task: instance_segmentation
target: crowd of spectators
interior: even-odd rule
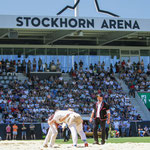
[[[73,79],[68,82],[64,81],[62,77],[57,78],[50,77],[49,79],[41,80],[36,76],[28,79],[23,82],[18,80],[14,80],[10,81],[7,89],[1,88],[0,91],[0,113],[2,114],[2,118],[0,119],[0,123],[13,123],[28,122],[45,122],[49,115],[53,113],[56,109],[64,109],[73,108],[77,112],[81,114],[85,114],[89,115],[92,111],[93,102],[97,101],[96,97],[98,93],[99,94],[103,95],[105,101],[106,101],[110,104],[111,116],[111,121],[115,129],[115,123],[118,122],[123,124],[127,124],[128,122],[133,121],[141,120],[140,116],[135,109],[131,104],[128,97],[123,92],[122,88],[116,80],[114,76],[112,65],[106,70],[104,69],[105,63],[99,64],[91,65],[83,71],[83,62],[79,62],[79,67],[75,66],[71,69],[70,74]]]
[[[129,59],[126,63],[125,60],[121,61],[123,62],[118,61],[120,62],[116,62],[115,67],[116,73],[122,73],[123,71],[123,73],[127,71],[127,72],[132,70],[133,72],[136,71],[140,72],[144,72],[148,75],[150,75],[150,64],[147,65],[147,69],[145,65],[144,66],[144,62],[142,59],[140,63],[140,61],[136,63],[136,62],[131,63],[131,62]]]
[[[27,133],[28,131],[30,135],[30,139],[36,139],[35,125],[31,122],[28,127],[23,123],[22,125],[18,127],[18,125],[16,124],[11,124],[13,125],[8,124],[5,129],[6,131],[6,140],[13,140],[11,139],[15,140],[20,138],[19,137],[18,130],[20,130],[19,132],[21,136],[20,140],[21,139],[23,140],[25,139],[26,141],[27,137]]]
[[[138,136],[142,137],[146,136],[150,136],[150,127],[146,126],[145,126],[142,128],[140,124],[138,127]]]
[[[120,79],[124,80],[125,82],[128,86],[130,91],[129,90],[129,95],[133,96],[134,98],[135,96],[135,91],[148,91],[149,93],[150,89],[150,79],[148,77],[150,74],[150,63],[147,67],[147,72],[144,71],[144,64],[142,59],[141,64],[139,61],[136,65],[136,63],[131,64],[129,60],[126,64],[123,60],[122,70],[120,74]]]
[[[22,60],[15,61],[17,60],[7,60],[9,59],[3,60],[5,59],[0,60],[0,73],[5,72],[15,72],[27,74],[30,74],[30,72],[41,72],[46,71],[44,72],[49,71],[60,72],[61,70],[59,59],[58,59],[56,63],[55,63],[53,59],[49,64],[45,63],[43,63],[41,58],[40,57],[38,61],[36,61],[35,57],[31,63],[31,60],[26,61],[25,59],[21,61]]]

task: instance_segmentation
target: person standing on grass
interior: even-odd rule
[[[109,124],[106,123],[105,129],[106,137],[105,135],[106,140],[108,140],[109,132]]]
[[[63,123],[62,125],[62,129],[63,133],[64,141],[65,142],[69,141],[70,133],[70,131],[66,123]]]
[[[103,101],[103,97],[99,95],[97,95],[97,101],[98,99],[97,104],[96,102],[93,106],[93,109],[90,120],[88,121],[92,122],[94,117],[94,125],[93,129],[94,133],[93,132],[94,139],[94,143],[92,144],[99,144],[98,138],[98,134],[97,131],[100,124],[102,131],[102,136],[101,136],[102,138],[101,143],[102,145],[105,144],[105,129],[106,121],[107,119],[107,124],[111,123],[110,122],[110,112],[109,105],[105,102]]]
[[[36,139],[35,132],[35,125],[31,122],[30,126],[29,124],[30,131],[30,135],[32,140],[34,139],[35,140]]]
[[[15,123],[13,126],[13,140],[16,140],[17,135],[18,127]]]
[[[22,132],[22,140],[25,139],[26,140],[27,139],[26,136],[26,132],[27,128],[25,126],[23,122],[21,130]]]
[[[9,124],[8,124],[6,128],[6,140],[11,140],[11,128]]]

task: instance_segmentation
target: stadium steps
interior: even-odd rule
[[[143,117],[141,114],[143,121],[150,121],[150,111],[149,111],[144,103],[139,96],[137,92],[135,92],[135,100],[137,103],[138,108],[139,106],[139,113],[140,111],[142,115],[143,112]]]
[[[0,113],[0,122],[2,119],[2,113]]]
[[[117,74],[115,74],[115,78],[122,88],[124,92],[128,97],[129,95],[129,90],[128,86],[124,83],[124,81],[119,79],[119,75]]]
[[[150,81],[150,76],[148,76],[147,79],[147,81]]]
[[[70,77],[69,73],[62,73],[63,80],[66,82],[70,81],[71,79],[72,81],[71,75]]]
[[[28,80],[28,76],[27,78],[23,73],[17,73],[17,77],[19,81],[20,79],[23,83],[25,80]]]
[[[130,99],[132,106],[134,106],[138,113],[140,114],[143,121],[150,121],[150,113],[149,111],[143,102],[138,95],[136,91],[135,96],[135,98],[131,97]],[[124,81],[119,79],[118,75],[115,75],[115,78],[122,88],[125,94],[129,96],[129,89],[127,85],[126,85]]]
[[[144,113],[140,105],[139,104],[138,100],[135,98],[130,98],[131,104],[135,107],[137,111],[140,115],[142,119],[142,120],[147,121],[147,116],[146,118],[145,111]]]

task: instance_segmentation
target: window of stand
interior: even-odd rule
[[[36,49],[36,55],[45,55],[47,53],[45,51],[47,50],[44,48],[38,48],[40,49]]]
[[[3,48],[2,50],[2,54],[5,55],[13,55],[13,48]]]

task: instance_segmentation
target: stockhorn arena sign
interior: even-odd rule
[[[36,29],[51,29],[70,30],[103,30],[108,31],[106,30],[119,31],[150,31],[150,20],[146,19],[135,19],[115,18],[96,18],[68,17],[60,17],[54,16],[56,17],[46,16],[23,16],[1,15],[0,18],[0,28],[13,28]]]

